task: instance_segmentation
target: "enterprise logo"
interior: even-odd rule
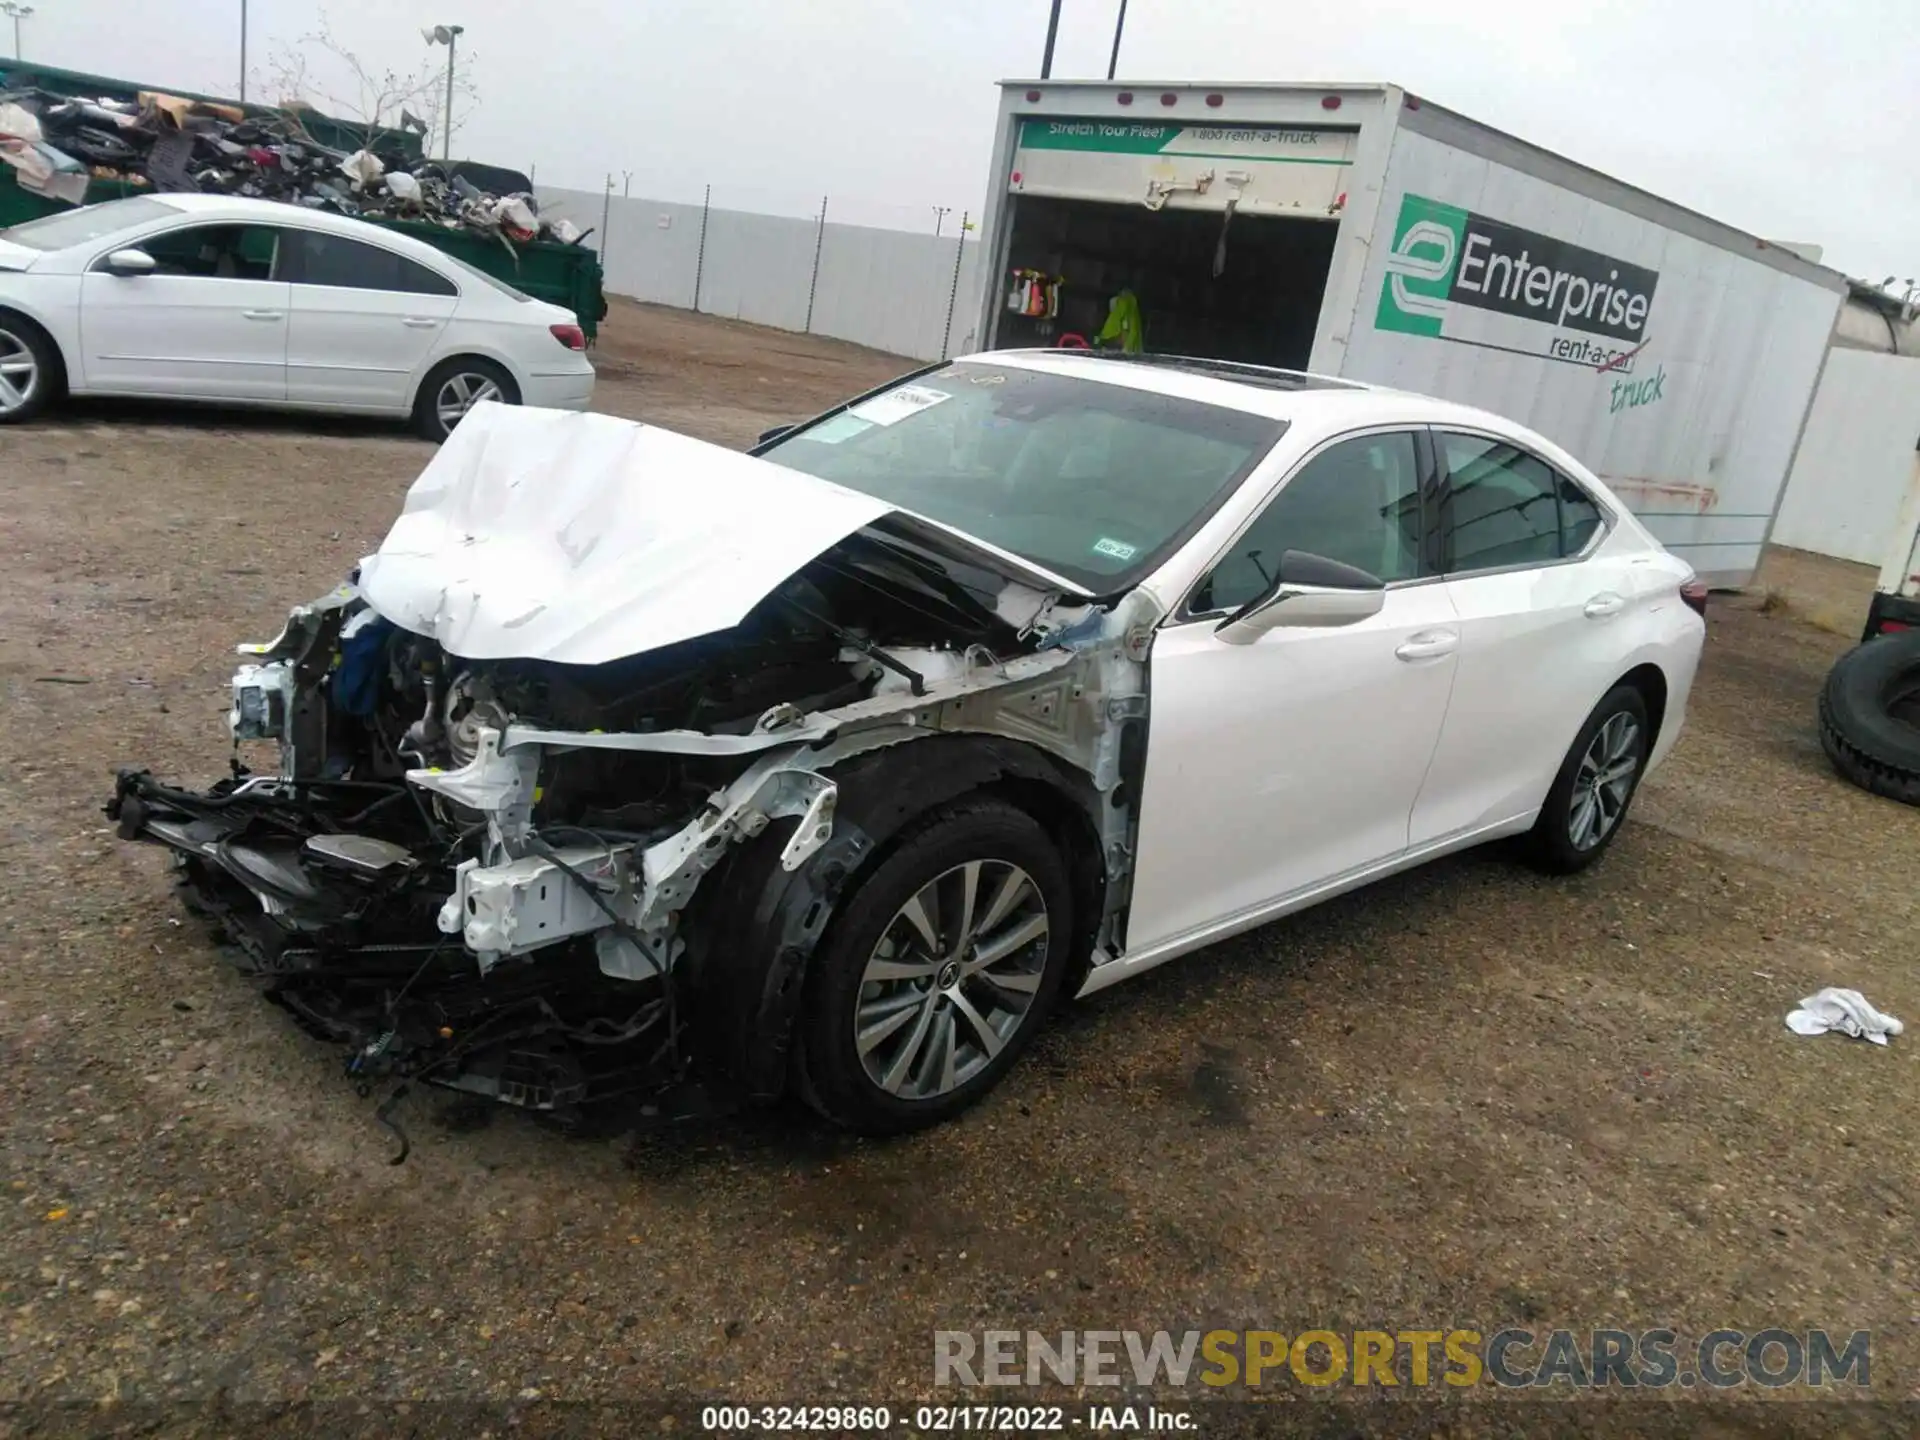
[[[1658,272],[1578,245],[1410,193],[1404,196],[1376,315],[1377,329],[1481,345],[1629,373],[1631,356],[1647,339],[1646,325],[1659,279]]]

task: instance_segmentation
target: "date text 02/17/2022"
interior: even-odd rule
[[[1099,1405],[1070,1410],[1062,1405],[923,1405],[897,1413],[887,1406],[828,1405],[725,1405],[704,1407],[700,1416],[702,1430],[709,1433],[881,1433],[897,1428],[910,1428],[917,1433],[1063,1433],[1076,1428],[1094,1433],[1123,1432],[1188,1433],[1198,1428],[1191,1411],[1151,1406]]]

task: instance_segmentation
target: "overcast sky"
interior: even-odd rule
[[[1913,0],[1459,0],[1343,0],[1338,6],[1251,0],[1131,0],[1119,71],[1132,79],[1388,81],[1766,238],[1823,244],[1828,263],[1870,279],[1919,273],[1920,196],[1909,171],[1920,142],[1920,97],[1912,58]],[[931,229],[933,205],[980,209],[999,80],[1038,74],[1048,0],[331,0],[250,0],[250,74],[326,17],[335,36],[376,68],[442,67],[445,50],[426,51],[417,29],[433,22],[465,24],[460,61],[481,92],[455,152],[536,171],[539,182],[598,189],[607,172],[631,171],[633,194],[694,201],[711,182],[716,205],[807,213],[830,193],[835,217]],[[134,6],[127,0],[38,0],[22,36],[29,59],[229,95],[239,73],[239,0]],[[1066,0],[1055,75],[1103,78],[1118,0]]]

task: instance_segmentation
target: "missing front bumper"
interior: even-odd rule
[[[610,1101],[659,1102],[685,1077],[676,1001],[657,974],[639,981],[608,976],[590,940],[546,947],[535,959],[514,959],[483,971],[457,935],[442,934],[436,919],[453,877],[393,840],[328,829],[339,808],[283,782],[237,778],[202,794],[168,787],[144,772],[124,771],[107,808],[124,838],[159,845],[175,856],[179,897],[203,921],[227,958],[313,1035],[345,1048],[344,1069],[364,1089],[385,1081],[417,1081],[573,1120]]]

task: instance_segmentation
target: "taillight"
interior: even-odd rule
[[[1684,603],[1704,618],[1707,612],[1708,588],[1707,583],[1695,576],[1682,583],[1678,591]]]
[[[1881,620],[1879,627],[1880,633],[1889,633],[1906,631],[1911,628],[1906,622],[1894,620]]]
[[[586,347],[586,338],[583,330],[578,324],[563,324],[550,325],[550,333],[566,348],[573,351],[584,351]]]

